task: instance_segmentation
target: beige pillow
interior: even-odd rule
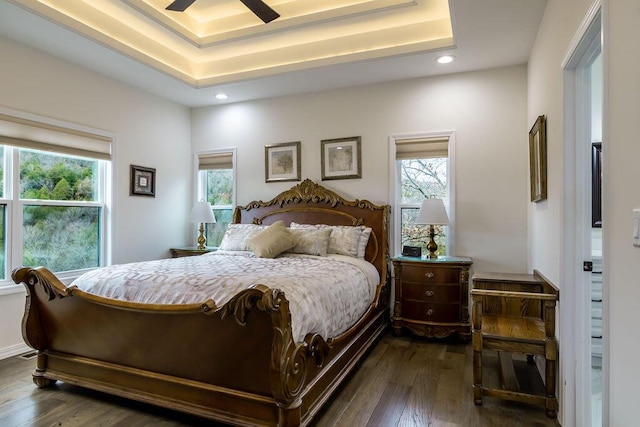
[[[251,224],[228,224],[225,233],[219,246],[219,250],[232,251],[245,251],[249,250],[247,243],[249,239],[266,228],[266,226]]]
[[[288,252],[302,254],[306,254],[326,257],[331,233],[331,229],[327,228],[324,229],[290,229],[290,231],[296,239],[296,245],[292,248],[288,250]]]
[[[274,258],[283,252],[295,246],[296,241],[293,235],[284,225],[283,221],[277,221],[249,239],[246,244],[252,252],[257,256],[263,258]]]
[[[293,222],[290,225],[291,229],[332,229],[331,233],[327,253],[333,253],[355,257],[364,258],[367,244],[372,230],[370,227],[362,226],[338,226],[322,224],[301,224]]]

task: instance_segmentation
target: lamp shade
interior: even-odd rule
[[[425,199],[422,204],[417,217],[415,224],[424,225],[424,224],[431,225],[449,225],[449,220],[442,199]]]
[[[216,221],[210,203],[205,201],[200,201],[195,203],[191,211],[190,216],[190,221],[197,223],[215,223]]]

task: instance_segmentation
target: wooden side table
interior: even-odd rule
[[[203,250],[198,249],[194,246],[192,247],[174,248],[170,248],[171,256],[173,258],[196,256],[201,255],[205,253],[216,251],[218,249],[215,247],[207,247]]]
[[[465,340],[471,339],[471,329],[468,306],[469,284],[469,271],[473,261],[468,257],[440,257],[436,259],[404,257],[392,258],[395,276],[395,300],[392,324],[395,333],[399,335],[403,327],[409,329],[412,333],[429,338],[444,338],[454,334]]]

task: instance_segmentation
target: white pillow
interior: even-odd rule
[[[358,246],[358,257],[360,258],[364,258],[365,256],[366,248],[372,231],[372,227],[360,226],[362,229]]]
[[[219,250],[234,251],[248,251],[247,241],[256,234],[265,229],[267,226],[252,224],[228,224],[226,231],[219,246]]]
[[[293,235],[289,229],[285,227],[283,221],[276,221],[275,223],[260,231],[247,241],[248,246],[257,257],[266,258],[274,258],[283,252],[295,246],[296,241]]]
[[[290,229],[297,242],[295,246],[286,252],[322,256],[326,256],[329,244],[331,229],[327,228],[323,229],[309,229],[306,228],[302,229]]]
[[[327,253],[332,253],[361,258],[364,258],[366,248],[371,232],[371,228],[364,226],[338,226],[322,224],[300,224],[293,222],[289,225],[291,229],[323,229],[328,228],[332,230],[329,241]]]

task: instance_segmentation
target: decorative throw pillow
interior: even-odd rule
[[[358,246],[361,234],[361,230],[355,227],[340,227],[336,226],[331,228],[331,233],[329,243],[328,253],[332,253],[354,257],[357,257],[358,253]]]
[[[245,251],[249,250],[247,243],[248,240],[255,235],[266,228],[266,226],[251,224],[228,224],[226,231],[219,246],[219,250],[234,251]]]
[[[331,229],[327,228],[323,229],[303,229],[289,229],[295,238],[297,243],[294,247],[288,250],[288,252],[321,256],[326,256],[328,248],[331,233]]]
[[[362,230],[358,246],[358,255],[356,255],[360,258],[364,258],[365,256],[366,249],[372,230],[372,228],[364,226],[360,226]]]
[[[296,241],[292,233],[284,225],[283,221],[277,221],[249,239],[246,244],[252,252],[257,256],[263,258],[274,258],[283,252],[295,246]]]
[[[289,225],[291,229],[330,229],[331,231],[327,253],[333,253],[355,257],[364,258],[366,248],[371,232],[371,228],[364,226],[338,226],[322,224],[301,224],[293,222]]]

